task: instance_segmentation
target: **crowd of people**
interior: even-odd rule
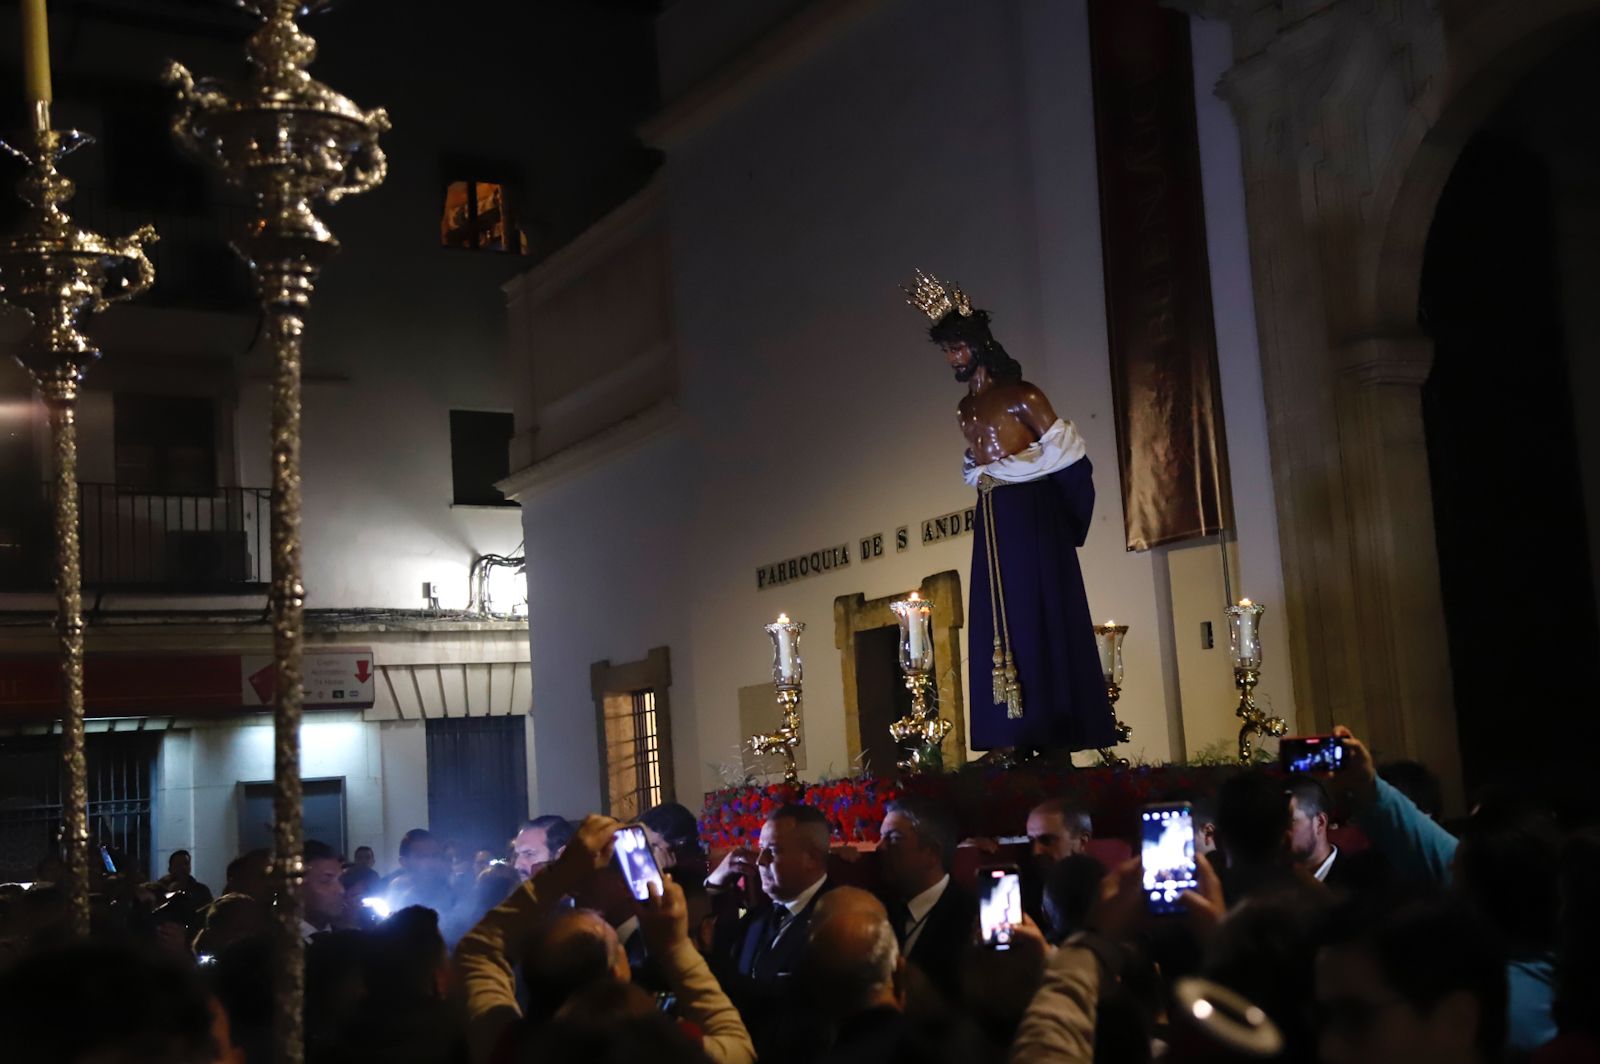
[[[636,900],[611,859],[617,820],[544,816],[522,823],[503,851],[462,858],[424,829],[407,833],[388,876],[366,846],[350,858],[308,841],[299,891],[305,947],[307,1060],[504,1064],[975,1062],[1277,1060],[1357,1064],[1600,1060],[1599,918],[1584,893],[1600,863],[1600,835],[1510,793],[1485,796],[1462,821],[1443,823],[1437,784],[1420,764],[1377,766],[1363,744],[1344,730],[1349,767],[1320,777],[1241,769],[1213,792],[1168,795],[1193,813],[1195,878],[1172,915],[1151,912],[1137,855],[1110,861],[1089,809],[1048,800],[1026,817],[1027,857],[1020,862],[1023,915],[999,948],[981,941],[964,846],[986,861],[997,840],[959,839],[952,811],[913,797],[891,803],[870,857],[841,846],[823,810],[787,805],[769,815],[754,846],[706,858],[690,811],[664,804],[639,818],[663,884]],[[98,882],[91,937],[71,938],[62,891],[47,882],[0,888],[6,967],[0,977],[0,1058],[85,1064],[253,1062],[271,1059],[274,896],[268,853],[238,856],[214,899],[180,850],[156,883]]]

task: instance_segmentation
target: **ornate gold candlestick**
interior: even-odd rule
[[[799,649],[799,638],[805,627],[804,623],[791,621],[786,614],[780,614],[775,622],[764,627],[773,640],[774,648],[773,671],[777,702],[781,712],[781,724],[775,732],[755,734],[748,741],[751,750],[760,755],[780,754],[785,760],[784,782],[795,787],[800,783],[794,751],[800,740],[800,707],[803,667]]]
[[[271,550],[275,680],[274,876],[278,893],[274,1039],[276,1060],[292,1064],[302,1061],[303,948],[297,887],[303,873],[299,728],[302,715],[303,589],[300,556],[300,472],[301,346],[305,314],[322,266],[338,249],[338,242],[313,211],[314,201],[332,202],[379,185],[386,175],[386,160],[377,139],[390,125],[383,109],[365,110],[311,77],[305,69],[315,56],[315,42],[296,25],[296,15],[327,6],[326,0],[238,0],[265,21],[247,43],[248,79],[237,85],[209,79],[197,84],[184,67],[171,63],[165,79],[176,88],[181,108],[172,128],[178,140],[232,183],[254,195],[259,216],[232,246],[250,267],[265,316],[267,341],[273,352]]]
[[[1230,647],[1235,661],[1235,683],[1240,692],[1240,701],[1235,714],[1243,721],[1239,734],[1239,762],[1248,765],[1253,755],[1252,735],[1283,736],[1287,730],[1286,721],[1280,717],[1269,717],[1256,706],[1253,696],[1262,663],[1262,651],[1260,639],[1260,620],[1265,608],[1246,598],[1228,609]]]
[[[32,103],[32,130],[21,148],[0,141],[0,146],[25,161],[28,168],[17,189],[31,208],[18,234],[0,241],[0,301],[28,312],[33,326],[16,354],[46,403],[52,442],[52,478],[58,642],[63,683],[62,747],[65,772],[62,812],[68,902],[74,929],[81,935],[89,932],[89,840],[87,814],[87,777],[84,744],[83,642],[77,474],[76,405],[81,378],[101,352],[80,330],[80,319],[145,291],[154,281],[154,270],[143,249],[157,237],[150,225],[116,241],[77,227],[62,208],[73,197],[74,184],[58,172],[57,161],[89,141],[82,133],[51,130],[48,101]]]
[[[933,648],[930,628],[931,604],[912,591],[910,598],[890,603],[899,623],[901,668],[913,702],[910,713],[890,724],[890,737],[907,748],[905,758],[897,763],[904,772],[942,771],[942,743],[952,729],[952,724],[938,715],[931,703],[929,692],[932,686]]]
[[[1115,705],[1119,699],[1124,672],[1122,645],[1129,627],[1109,621],[1094,627],[1104,679],[1107,687],[1108,699],[1112,707],[1117,744],[1126,744],[1131,738],[1131,726],[1116,715]],[[1125,768],[1129,765],[1128,759],[1118,755],[1111,747],[1098,750],[1103,766]]]

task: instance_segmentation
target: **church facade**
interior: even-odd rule
[[[1236,516],[1226,567],[1216,535],[1138,553],[1126,550],[1106,328],[1086,5],[874,4],[768,5],[767,19],[727,20],[726,5],[674,4],[657,24],[665,109],[643,132],[666,156],[655,183],[559,254],[506,286],[512,335],[513,471],[503,487],[522,503],[528,552],[535,731],[534,785],[541,808],[581,809],[630,791],[627,713],[649,692],[660,739],[648,745],[679,800],[697,808],[702,792],[773,766],[740,750],[742,739],[776,725],[767,624],[781,613],[804,623],[803,777],[816,779],[893,766],[881,729],[897,695],[888,603],[916,589],[933,600],[938,704],[956,727],[948,746],[965,758],[974,707],[966,704],[965,617],[989,604],[967,601],[976,497],[964,481],[955,406],[964,393],[900,290],[917,266],[957,282],[993,315],[994,334],[1081,433],[1096,469],[1097,511],[1080,559],[1093,618],[1130,625],[1120,716],[1134,728],[1123,755],[1160,762],[1225,749],[1238,731],[1224,613],[1230,593],[1268,603],[1261,701],[1293,719],[1295,707],[1246,245],[1244,192],[1232,117],[1210,87],[1230,63],[1226,27],[1195,19],[1192,36],[1209,275]]]
[[[1120,716],[1134,727],[1126,754],[1155,761],[1214,755],[1237,727],[1222,608],[1245,594],[1267,605],[1261,699],[1303,734],[1349,723],[1385,758],[1418,757],[1439,770],[1453,799],[1507,767],[1539,771],[1553,714],[1581,734],[1582,661],[1594,659],[1596,488],[1592,299],[1596,246],[1593,131],[1539,124],[1553,99],[1574,99],[1597,5],[1580,1],[1364,4],[1346,0],[1186,2],[1196,138],[1232,523],[1226,553],[1215,535],[1129,552],[1119,480],[1091,58],[1092,3],[718,5],[674,4],[658,21],[663,110],[642,132],[666,157],[656,182],[558,255],[507,286],[517,429],[507,490],[523,503],[529,562],[536,795],[546,808],[583,808],[630,786],[630,740],[680,801],[762,769],[738,744],[775,723],[765,625],[781,612],[806,623],[803,775],[813,779],[887,766],[872,736],[896,678],[880,636],[889,602],[916,589],[934,598],[939,701],[963,750],[974,707],[961,694],[970,543],[972,495],[959,478],[958,387],[895,290],[917,266],[957,281],[995,315],[994,333],[1084,437],[1100,498],[1081,558],[1094,617],[1130,624]],[[1528,442],[1519,466],[1482,465],[1484,424]],[[1491,467],[1506,504],[1487,507],[1475,479]],[[1505,721],[1537,722],[1525,741],[1506,743]],[[1498,304],[1527,308],[1520,323],[1483,317]],[[666,706],[641,747],[643,706]]]

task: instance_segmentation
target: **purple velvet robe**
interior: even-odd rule
[[[992,678],[994,627],[991,610],[985,516],[980,500],[975,529],[967,620],[971,747],[980,750],[1015,747],[1048,750],[1097,749],[1115,744],[1114,718],[1107,695],[1077,553],[1089,530],[1095,500],[1091,462],[1085,457],[1049,475],[1023,483],[999,485],[992,489],[997,545],[1013,658],[1020,682],[1023,713],[1019,719],[1008,719],[1005,705],[994,704]]]

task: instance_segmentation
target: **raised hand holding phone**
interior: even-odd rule
[[[546,867],[537,878],[543,880],[563,894],[570,893],[583,886],[595,872],[605,867],[611,859],[613,837],[622,826],[620,822],[609,817],[590,815],[581,822],[559,858]]]
[[[668,875],[663,875],[661,885],[650,884],[650,899],[639,903],[638,912],[641,932],[648,948],[653,956],[663,956],[679,943],[688,941],[688,907],[683,889]]]
[[[642,828],[636,824],[617,829],[613,841],[615,859],[635,899],[643,903],[664,891],[662,875],[652,853],[648,837]]]
[[[1187,802],[1147,805],[1141,814],[1141,850],[1142,884],[1149,910],[1157,915],[1181,911],[1182,906],[1178,899],[1183,892],[1194,889],[1199,885],[1191,808]]]
[[[1376,799],[1376,766],[1368,748],[1346,726],[1338,725],[1333,730],[1333,735],[1340,740],[1345,750],[1345,769],[1335,774],[1323,774],[1321,778],[1330,793],[1338,803],[1353,812],[1359,812],[1369,807]]]
[[[1022,906],[1020,875],[1015,865],[984,866],[978,871],[980,943],[991,949],[1005,950],[1010,948],[1016,929],[1022,925],[1025,918]]]
[[[1349,762],[1349,748],[1344,739],[1336,735],[1287,737],[1280,740],[1279,751],[1280,766],[1286,773],[1336,773],[1343,770]]]

